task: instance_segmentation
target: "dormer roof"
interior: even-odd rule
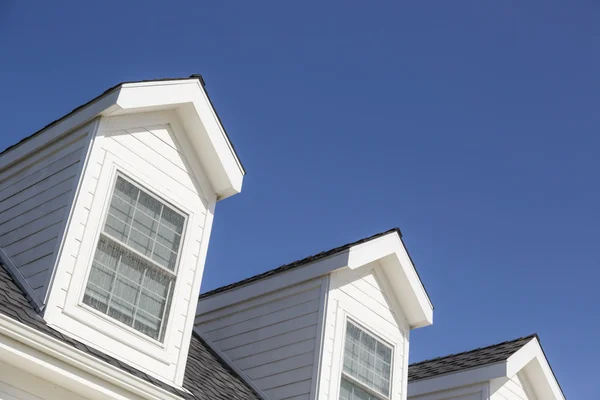
[[[391,285],[404,308],[405,314],[412,329],[433,324],[433,306],[411,258],[402,239],[402,234],[399,228],[394,228],[293,262],[231,284],[200,294],[199,298],[198,313],[203,313],[226,305],[235,297],[238,302],[241,296],[250,298],[253,291],[262,292],[280,289],[282,287],[299,283],[304,280],[327,274],[344,267],[355,269],[377,260],[381,262],[383,267],[387,269]],[[277,282],[272,281],[277,278]]]
[[[544,352],[537,334],[527,336],[484,347],[419,362],[409,365],[408,373],[409,387],[408,396],[417,396],[432,392],[468,385],[483,381],[504,378],[510,378],[520,372],[525,371],[535,391],[540,399],[555,400],[565,400],[564,395]]]
[[[143,381],[157,387],[159,398],[165,398],[165,392],[186,400],[208,399],[223,400],[235,399],[248,400],[258,400],[259,398],[249,386],[196,334],[192,335],[183,385],[184,392],[148,375],[127,364],[61,333],[46,324],[43,318],[34,309],[6,266],[0,261],[0,317],[5,316],[36,331],[41,335],[59,341],[67,347],[83,354],[94,358],[101,362],[126,372],[135,380]]]
[[[218,200],[225,198],[240,192],[244,176],[246,172],[212,103],[205,87],[205,83],[201,75],[192,75],[186,78],[168,78],[123,82],[108,89],[101,94],[11,146],[0,152],[0,170],[55,138],[57,134],[68,131],[98,116],[115,116],[159,110],[173,110],[178,114],[187,131],[195,133],[190,139],[190,143],[201,160]]]

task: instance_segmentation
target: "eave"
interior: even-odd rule
[[[565,400],[565,397],[545,355],[536,335],[525,345],[505,360],[480,366],[409,382],[408,389],[408,396],[412,397],[471,385],[504,378],[510,379],[521,371],[526,374],[533,389],[538,398],[546,400]]]
[[[105,117],[161,110],[175,110],[189,136],[190,143],[202,164],[218,201],[240,192],[245,171],[225,131],[204,87],[201,77],[194,76],[189,78],[122,83],[112,88],[22,141],[0,153],[0,170],[11,164],[75,128],[99,116]]]
[[[327,257],[313,257],[312,260],[287,270],[267,276],[261,279],[253,280],[246,284],[232,285],[230,289],[222,291],[216,290],[214,294],[201,295],[197,309],[197,315],[206,313],[276,290],[322,276],[343,268],[357,269],[374,262],[379,262],[402,309],[411,329],[431,325],[433,321],[433,306],[401,239],[399,230],[395,229],[375,236],[371,239],[364,239],[352,244],[340,247],[338,251],[326,252]]]

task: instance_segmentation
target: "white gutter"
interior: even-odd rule
[[[109,364],[91,355],[36,330],[7,316],[0,314],[0,359],[12,364],[19,368],[42,378],[91,399],[113,399],[128,400],[135,398],[153,400],[182,400],[179,396],[156,386],[117,367]]]

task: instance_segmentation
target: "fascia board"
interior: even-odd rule
[[[424,395],[426,394],[479,383],[502,377],[506,377],[507,364],[504,360],[503,362],[496,363],[477,368],[462,371],[411,382],[408,385],[408,397]]]
[[[198,304],[196,315],[208,313],[249,299],[312,279],[316,278],[342,268],[348,267],[356,269],[375,261],[392,258],[394,264],[387,267],[386,275],[392,280],[392,287],[395,291],[400,303],[404,308],[409,325],[413,328],[432,324],[433,310],[422,285],[407,255],[402,263],[402,256],[404,247],[396,233],[391,233],[387,235],[353,247],[330,257],[284,272],[220,293],[201,299]]]
[[[322,276],[338,269],[346,267],[348,262],[348,250],[332,256],[289,271],[276,274],[269,278],[267,278],[236,288],[201,299],[198,303],[196,315],[208,313],[249,299],[312,279]]]
[[[0,353],[3,359],[9,359],[18,367],[75,392],[80,392],[90,399],[120,399],[124,400],[134,398],[154,400],[164,399],[181,400],[178,396],[100,360],[69,345],[27,326],[4,315],[0,314]]]
[[[125,114],[170,109],[176,110],[186,130],[190,133],[189,140],[205,166],[211,182],[219,200],[240,192],[245,173],[228,139],[204,90],[201,86],[198,79],[186,81],[170,81],[164,82],[124,84],[121,89],[117,102],[118,110],[112,113],[113,116]]]
[[[534,338],[514,354],[507,360],[507,377],[511,377],[523,370],[525,370],[532,386],[535,392],[542,398],[550,400],[564,400],[564,395],[548,362],[537,338]]]
[[[116,101],[119,95],[120,89],[118,88],[76,111],[67,117],[59,120],[38,134],[9,150],[0,157],[0,171],[7,166],[12,164],[25,157],[34,151],[85,123],[99,115],[109,114],[115,112],[118,108]]]
[[[402,306],[409,324],[412,329],[433,324],[433,307],[418,275],[398,234],[391,233],[380,238],[352,247],[350,251],[348,267],[352,269],[358,268],[376,260],[382,260],[382,265],[399,301]]]

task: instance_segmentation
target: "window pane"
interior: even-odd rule
[[[342,379],[341,383],[340,394],[340,400],[380,400],[374,396],[368,393],[361,389],[356,385],[345,379]]]
[[[185,221],[184,217],[167,207],[164,208],[161,220],[161,224],[179,234],[181,234],[183,230],[183,226]]]
[[[185,217],[159,200],[122,177],[118,177],[115,186],[102,234],[99,240],[85,291],[83,302],[95,309],[155,339],[161,340],[168,314],[175,278],[174,274],[164,270],[175,271],[185,223]]]
[[[163,329],[168,316],[167,310],[169,306],[174,280],[173,276],[152,265],[152,263],[137,256],[111,239],[101,237],[98,244],[84,296],[83,302],[93,308],[110,316],[118,321],[131,327],[157,340],[162,340]]]
[[[104,228],[104,232],[120,242],[124,243],[168,269],[174,272],[181,244],[181,238],[185,222],[185,217],[121,177],[118,177],[113,196]]]
[[[386,396],[389,396],[389,390],[391,374],[391,348],[383,343],[354,324],[348,322],[347,327],[344,354],[343,371],[349,376],[368,387],[373,389]]]

